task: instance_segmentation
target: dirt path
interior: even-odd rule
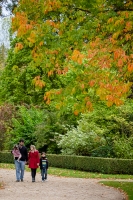
[[[0,200],[12,200],[16,199],[23,200],[78,200],[76,199],[85,200],[123,200],[125,199],[124,194],[120,193],[120,191],[116,189],[107,187],[102,185],[98,184],[98,180],[94,179],[71,178],[58,177],[49,175],[48,176],[48,181],[43,183],[41,181],[41,177],[39,173],[37,173],[36,180],[35,184],[31,182],[31,177],[30,172],[25,172],[25,175],[24,182],[15,182],[15,170],[1,169],[0,170],[0,183],[1,181],[5,182],[5,189],[1,189],[0,192]]]

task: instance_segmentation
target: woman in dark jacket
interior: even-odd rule
[[[34,145],[31,145],[30,148],[29,157],[28,155],[29,164],[29,168],[31,168],[31,170],[32,182],[35,182],[36,171],[39,165],[39,160],[40,162],[39,155],[38,149],[37,151]]]

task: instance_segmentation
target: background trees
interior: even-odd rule
[[[6,67],[3,72],[1,78],[1,100],[21,105],[25,104],[37,106],[41,108],[39,112],[41,113],[41,109],[47,110],[48,115],[36,124],[32,133],[27,134],[32,135],[37,134],[36,141],[40,148],[41,142],[52,149],[57,152],[62,148],[64,152],[72,152],[76,154],[93,155],[98,155],[95,150],[99,148],[107,149],[101,155],[110,156],[117,156],[113,148],[118,149],[119,144],[122,144],[123,138],[118,133],[120,140],[118,144],[114,144],[115,138],[121,126],[124,126],[130,133],[132,129],[132,123],[128,122],[126,117],[121,118],[114,108],[115,105],[120,106],[127,101],[127,97],[132,98],[133,68],[133,34],[133,13],[132,15],[133,4],[131,0],[125,1],[118,0],[116,1],[98,1],[100,0],[90,1],[86,0],[82,1],[71,0],[67,1],[60,0],[56,1],[52,0],[39,1],[31,0],[19,0],[19,6],[15,8],[13,14],[11,32],[17,36],[12,38],[10,51],[9,52]],[[101,109],[103,105],[107,105],[102,114],[104,115],[103,124],[99,124],[99,114],[97,111]],[[92,124],[85,120],[86,113],[88,118],[92,115]],[[75,145],[75,150],[70,149],[71,146],[70,137]],[[131,135],[124,135],[124,142],[130,137],[131,141]],[[115,127],[109,133],[107,126]],[[80,143],[80,137],[78,138],[80,132],[84,147]],[[82,125],[86,122],[86,128],[82,131]],[[109,113],[106,117],[106,111],[111,113],[112,119]],[[68,147],[66,144],[67,140],[70,142]],[[128,104],[132,104],[132,99]],[[38,129],[34,130],[37,125]],[[90,142],[89,147],[86,145]],[[97,116],[98,121],[95,120]]]

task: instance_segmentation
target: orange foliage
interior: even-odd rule
[[[76,50],[74,50],[74,51],[71,58],[72,58],[72,60],[80,64],[82,64],[83,60],[84,56],[85,57],[80,51]]]
[[[16,50],[20,50],[23,49],[23,44],[19,42],[20,43],[16,43],[15,48]]]
[[[75,116],[78,116],[79,115],[79,111],[77,110],[75,110],[74,113]]]
[[[38,85],[38,87],[43,88],[45,86],[45,82],[41,80],[40,81],[40,76],[36,76],[33,81],[33,82],[37,88]]]
[[[128,66],[128,70],[129,72],[133,72],[133,63],[129,63]]]

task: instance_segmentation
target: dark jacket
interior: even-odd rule
[[[19,148],[21,154],[21,156],[20,160],[22,161],[26,161],[27,163],[28,159],[28,155],[27,148],[24,146],[20,147]]]
[[[48,169],[48,159],[46,157],[42,158],[41,156],[40,161],[40,168],[41,170],[43,168],[42,164],[42,160],[45,160],[46,162],[46,169]]]

